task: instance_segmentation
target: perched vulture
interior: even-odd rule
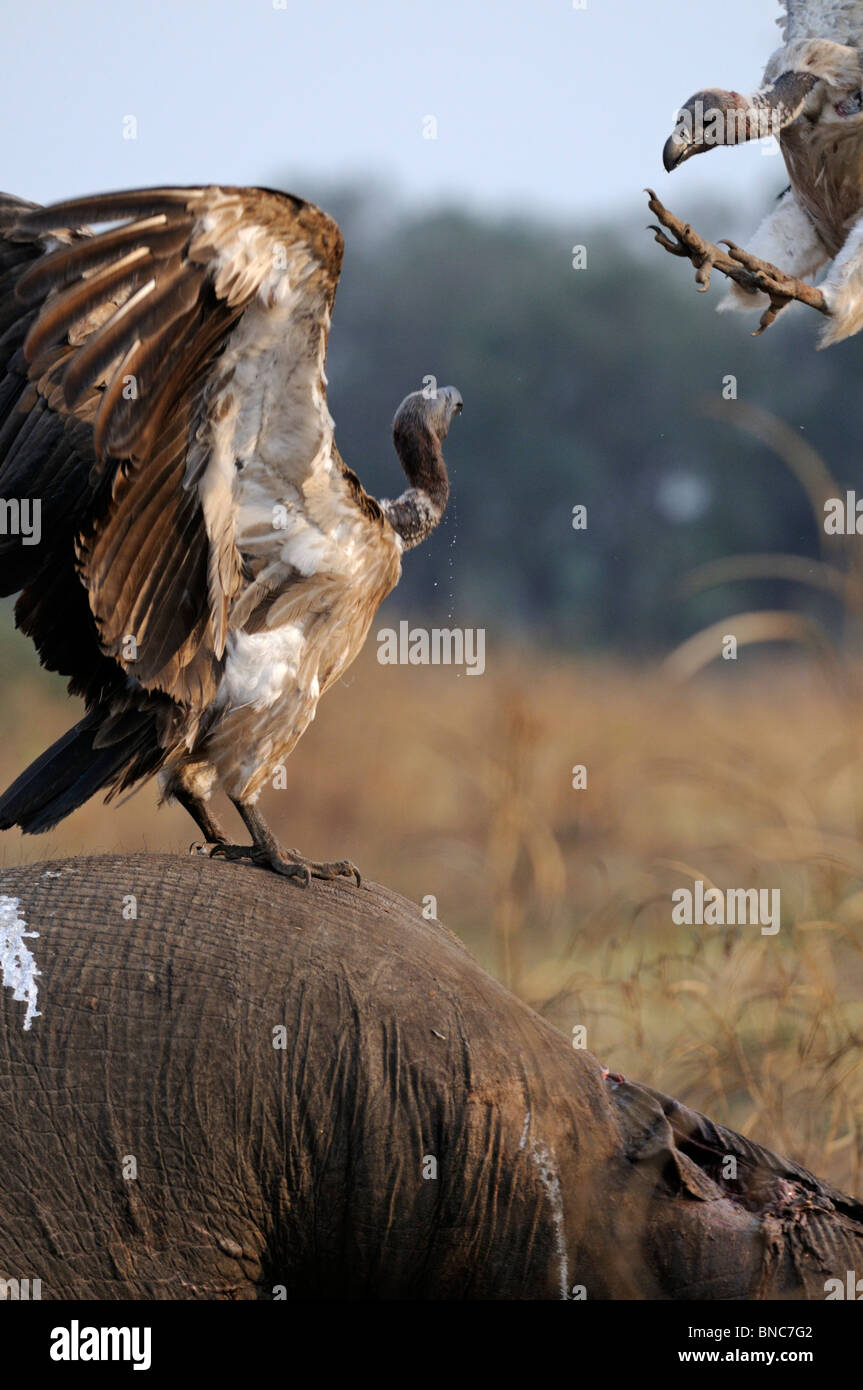
[[[410,485],[394,502],[372,499],[340,457],[326,400],[325,353],[343,249],[339,227],[317,207],[287,194],[258,188],[168,187],[82,198],[45,208],[0,196],[0,498],[41,502],[41,543],[25,544],[21,535],[0,534],[0,592],[17,594],[16,623],[33,640],[45,667],[69,677],[69,691],[85,699],[85,717],[23,772],[0,799],[0,827],[45,832],[101,788],[111,796],[157,772],[163,796],[185,806],[215,853],[249,858],[302,880],[357,872],[348,860],[317,864],[279,846],[256,807],[259,794],[314,718],[318,699],[358,655],[379,604],[399,580],[402,552],[423,540],[443,516],[450,486],[440,446],[463,400],[453,386],[408,395],[394,416],[393,440]],[[252,846],[232,846],[206,803],[215,787],[227,793],[250,831]]]
[[[776,134],[792,184],[759,228],[745,254],[731,246],[732,258],[742,273],[734,273],[713,247],[662,217],[685,249],[662,242],[677,254],[690,254],[700,269],[707,260],[735,278],[721,309],[779,308],[793,299],[801,299],[829,316],[820,341],[823,347],[855,334],[863,325],[863,35],[863,0],[784,0],[785,15],[780,21],[784,42],[767,63],[762,87],[750,97],[719,89],[699,90],[681,109],[675,129],[664,147],[663,162],[668,171],[717,145],[733,144]],[[804,283],[829,261],[833,264],[818,290]]]

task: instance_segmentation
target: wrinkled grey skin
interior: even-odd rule
[[[27,1004],[0,986],[0,1278],[42,1279],[42,1298],[244,1299],[286,1297],[531,1298],[685,1298],[824,1297],[824,1279],[863,1266],[863,1209],[795,1167],[641,1086],[606,1081],[598,1064],[486,975],[449,931],[385,889],[315,881],[307,891],[252,866],[160,856],[105,857],[3,869],[0,892],[18,899],[37,967],[38,1015],[24,1031]],[[720,1178],[721,1161],[731,1153],[740,1165],[736,1182]]]

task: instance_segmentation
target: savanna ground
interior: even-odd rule
[[[263,804],[282,840],[320,858],[349,854],[368,874],[418,902],[433,894],[439,916],[461,935],[482,962],[566,1032],[585,1025],[588,1047],[613,1069],[645,1081],[807,1165],[847,1190],[863,1194],[863,711],[853,675],[828,666],[815,654],[770,662],[752,649],[683,681],[678,670],[563,661],[502,645],[489,636],[486,674],[474,678],[448,669],[379,666],[372,643],[345,681],[322,702],[317,719],[288,763],[288,789],[267,791]],[[13,831],[0,841],[4,863],[99,851],[186,850],[196,830],[179,808],[158,808],[152,782],[119,807],[94,800],[49,835],[24,839]],[[15,651],[17,673],[0,690],[2,786],[71,722],[73,707],[56,681],[35,669],[23,643]],[[763,936],[758,927],[675,926],[671,919],[671,891],[700,878],[721,888],[780,888],[782,909],[779,935]],[[573,765],[587,766],[587,789],[572,789]]]

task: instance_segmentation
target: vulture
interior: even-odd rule
[[[156,187],[87,197],[45,207],[0,195],[0,494],[10,518],[10,502],[39,504],[41,536],[33,545],[7,525],[0,537],[0,593],[17,596],[15,624],[33,640],[44,667],[68,677],[68,690],[85,701],[84,717],[24,771],[0,798],[0,827],[45,832],[101,789],[109,798],[157,773],[163,800],[175,800],[191,814],[204,838],[200,852],[250,859],[307,885],[311,877],[360,876],[349,859],[318,863],[280,845],[257,809],[257,800],[315,716],[318,700],[359,654],[378,606],[399,580],[402,554],[428,536],[444,513],[450,488],[441,446],[463,401],[455,387],[426,388],[406,396],[395,414],[392,437],[409,485],[395,500],[374,500],[340,456],[326,399],[325,355],[344,242],[337,224],[314,204],[264,187]],[[233,845],[207,803],[216,788],[228,794],[253,843]]]
[[[690,158],[712,148],[777,135],[791,183],[757,231],[746,253],[732,245],[729,259],[675,220],[663,218],[661,205],[650,205],[677,237],[677,245],[657,237],[668,250],[689,255],[701,271],[709,261],[734,278],[720,309],[768,308],[766,325],[786,303],[797,298],[820,310],[828,318],[819,345],[828,346],[860,331],[863,319],[863,0],[785,0],[780,24],[784,44],[769,58],[760,89],[751,95],[711,88],[699,91],[684,104],[662,154],[669,173]],[[818,289],[806,282],[829,262],[833,263]]]

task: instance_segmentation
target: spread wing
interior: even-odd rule
[[[0,591],[23,590],[16,611],[19,623],[34,639],[45,664],[71,676],[71,688],[95,701],[128,673],[147,689],[163,691],[181,703],[200,707],[216,690],[232,606],[250,577],[236,540],[236,475],[248,460],[279,451],[294,495],[329,462],[333,425],[326,406],[324,364],[330,316],[341,264],[342,239],[337,225],[315,206],[270,190],[210,187],[153,189],[85,198],[42,209],[11,198],[0,199],[0,497],[41,501],[41,542],[28,547],[15,535],[0,536]],[[361,502],[364,498],[343,469],[337,484]]]
[[[786,43],[805,38],[821,38],[854,48],[863,47],[863,0],[783,0],[784,16],[777,21],[783,31],[783,38]]]

